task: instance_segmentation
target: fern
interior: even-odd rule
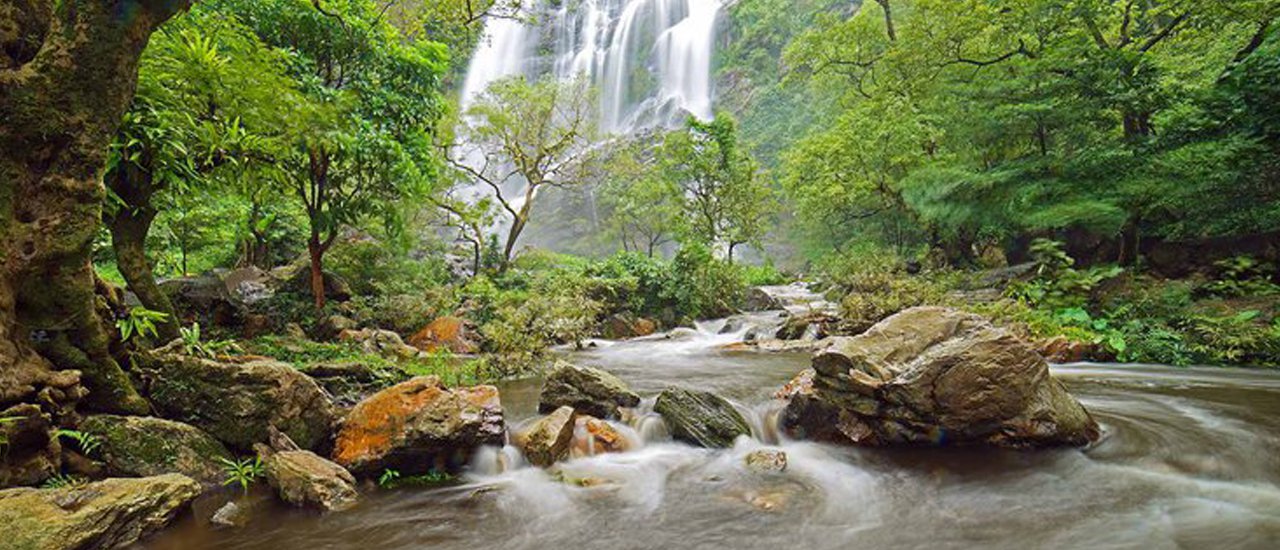
[[[102,440],[98,437],[90,433],[66,429],[60,429],[55,432],[55,436],[70,439],[76,443],[81,454],[85,456],[91,456],[102,446]]]
[[[232,460],[221,456],[218,460],[222,465],[225,477],[223,484],[225,486],[239,485],[243,492],[247,493],[250,485],[256,482],[265,472],[260,458]]]

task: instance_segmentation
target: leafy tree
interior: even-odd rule
[[[731,262],[736,247],[746,244],[758,244],[768,227],[767,217],[772,199],[771,190],[761,176],[758,164],[738,143],[736,122],[722,111],[712,121],[703,122],[690,117],[685,129],[667,134],[659,153],[659,167],[680,189],[684,197],[683,240],[699,242],[709,247],[724,246]]]
[[[610,144],[603,163],[603,205],[609,212],[610,234],[620,242],[625,252],[642,252],[652,258],[658,249],[675,238],[683,206],[679,188],[655,166],[655,152],[642,139],[622,140]]]
[[[455,143],[448,146],[450,159],[464,181],[488,190],[507,225],[507,233],[502,246],[501,269],[505,270],[512,261],[517,243],[530,220],[536,198],[544,188],[575,186],[590,181],[593,159],[591,146],[597,135],[594,94],[583,81],[560,82],[550,77],[533,82],[518,76],[496,81],[466,112]]]

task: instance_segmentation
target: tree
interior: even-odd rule
[[[0,6],[0,114],[0,244],[4,248],[0,255],[0,405],[34,398],[34,393],[48,384],[52,370],[80,370],[90,393],[87,404],[97,410],[141,414],[149,410],[109,351],[107,333],[95,309],[95,278],[90,261],[92,241],[99,227],[104,190],[100,178],[109,148],[135,90],[139,57],[155,29],[190,3],[182,0],[120,0],[112,3],[88,0],[21,0]]]
[[[543,188],[580,185],[588,181],[594,156],[591,147],[596,138],[596,113],[594,95],[583,81],[560,82],[548,77],[531,83],[522,76],[495,81],[464,115],[463,125],[454,143],[448,146],[448,157],[465,182],[484,187],[491,195],[508,225],[502,253],[501,269],[505,270],[512,260],[518,240],[529,223],[535,200]]]
[[[165,341],[179,337],[177,315],[167,296],[158,288],[146,250],[147,238],[163,203],[176,199],[166,195],[190,193],[203,186],[227,184],[215,176],[214,171],[241,171],[253,163],[269,163],[289,127],[287,106],[297,102],[296,86],[285,74],[284,57],[264,45],[233,16],[211,17],[208,10],[198,9],[163,27],[144,53],[141,63],[138,92],[115,141],[104,180],[111,195],[104,213],[119,271],[145,308],[167,314],[167,318],[157,324],[157,334]]]
[[[624,251],[643,252],[651,258],[660,247],[674,240],[678,224],[673,222],[680,219],[682,204],[679,187],[656,167],[656,150],[648,141],[647,135],[638,138],[616,140],[603,146],[605,150],[600,167],[600,187],[603,192],[603,206],[606,210],[610,237],[618,239]]]
[[[447,66],[445,47],[432,41],[408,39],[383,18],[383,12],[373,0],[353,0],[327,3],[325,10],[312,9],[307,3],[291,0],[225,0],[225,7],[242,16],[265,43],[294,53],[293,77],[302,83],[304,101],[293,112],[306,126],[296,135],[292,153],[281,158],[281,181],[306,211],[309,228],[307,243],[310,267],[310,284],[316,308],[325,306],[324,258],[344,226],[357,225],[375,217],[391,225],[398,221],[401,200],[423,194],[435,182],[436,166],[430,136],[443,111],[439,86]]]
[[[769,226],[767,217],[772,208],[772,192],[761,175],[758,163],[738,145],[736,122],[726,113],[720,111],[712,121],[703,122],[691,117],[686,124],[686,129],[667,134],[659,153],[659,166],[681,190],[684,206],[682,234],[685,240],[699,242],[710,247],[723,246],[731,262],[736,248],[744,244],[758,244]]]

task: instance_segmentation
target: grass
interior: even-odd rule
[[[497,379],[486,359],[462,359],[446,351],[441,351],[422,358],[394,359],[363,351],[358,343],[325,343],[296,340],[272,336],[264,336],[245,343],[244,347],[249,353],[271,357],[294,365],[300,368],[319,363],[357,363],[367,366],[384,377],[390,379],[418,376],[436,376],[447,386],[468,386],[491,382]]]

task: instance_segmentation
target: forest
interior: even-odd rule
[[[675,547],[846,547],[857,537],[870,547],[1142,546],[1159,539],[1187,547],[1266,548],[1280,537],[1280,416],[1280,16],[1278,0],[0,0],[0,522],[15,526],[14,549],[352,547],[376,537],[391,548],[470,547],[497,538],[510,548],[623,547],[642,539]],[[1035,509],[1003,531],[999,512],[951,515],[964,502]],[[1065,521],[1101,502],[1116,518]],[[1041,489],[1036,475],[1055,475],[1072,488]],[[410,528],[425,516],[451,528]],[[1173,509],[1173,526],[1150,515]]]

